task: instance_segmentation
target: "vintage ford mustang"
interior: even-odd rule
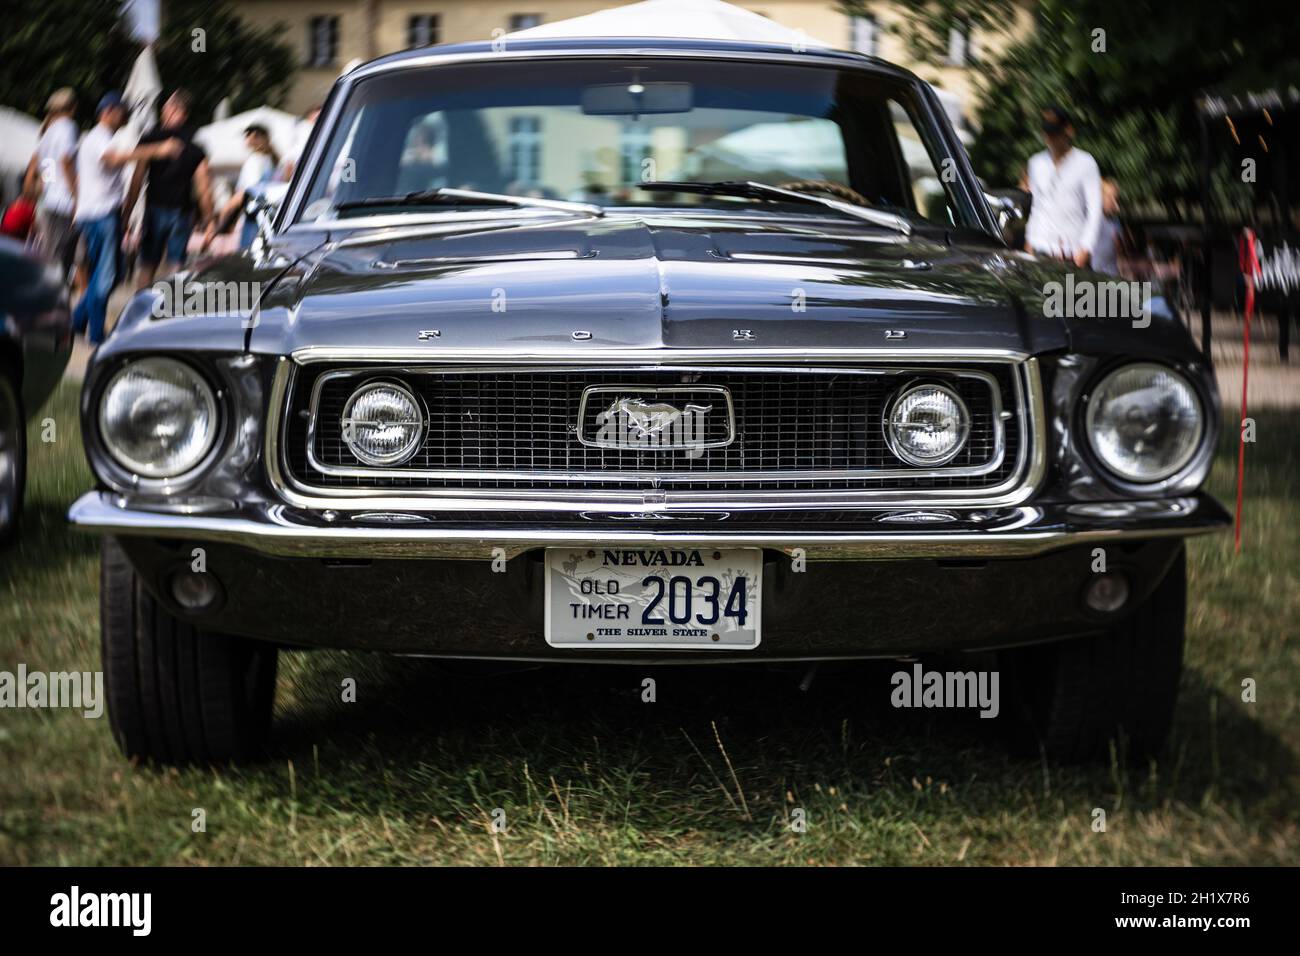
[[[98,485],[70,509],[74,524],[103,534],[102,650],[114,733],[126,754],[164,762],[240,759],[256,752],[270,726],[277,647],[328,646],[452,658],[598,662],[802,662],[976,651],[996,654],[1010,713],[1048,755],[1081,760],[1120,740],[1135,753],[1155,752],[1167,734],[1180,675],[1185,609],[1184,538],[1223,527],[1225,511],[1201,491],[1220,424],[1215,381],[1178,320],[1159,297],[1110,313],[1075,294],[1101,277],[1012,251],[932,90],[906,71],[854,54],[720,42],[554,40],[440,47],[398,54],[355,68],[336,83],[290,187],[250,253],[207,261],[133,300],[90,366],[83,392],[84,439]]]

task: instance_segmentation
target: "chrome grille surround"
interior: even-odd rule
[[[1043,475],[1045,439],[1041,386],[1036,361],[1019,353],[982,349],[955,352],[917,349],[741,350],[602,350],[520,354],[500,350],[334,349],[316,347],[280,361],[273,381],[266,441],[266,460],[271,484],[287,503],[300,507],[345,510],[377,508],[412,511],[511,509],[622,512],[722,509],[727,510],[892,507],[902,504],[980,507],[1021,503],[1033,493]],[[352,483],[332,486],[305,481],[302,473],[329,462],[291,465],[290,416],[303,408],[294,386],[301,379],[314,379],[312,408],[317,407],[322,379],[328,376],[399,376],[521,374],[532,373],[617,374],[619,380],[646,381],[653,375],[699,373],[703,385],[711,373],[882,376],[932,375],[993,382],[994,378],[984,366],[997,368],[1010,387],[1008,442],[1003,441],[1001,406],[992,407],[996,454],[971,468],[834,469],[746,471],[708,470],[591,471],[463,469],[380,469],[339,465],[335,469]],[[943,478],[985,476],[1001,467],[1003,451],[1008,447],[1014,456],[995,483],[971,487],[887,487],[882,482],[914,480],[931,472]],[[1000,401],[1000,389],[989,385],[994,401]],[[315,420],[309,447],[315,452]],[[423,482],[418,486],[401,486],[400,481]],[[319,375],[321,362],[332,366]]]

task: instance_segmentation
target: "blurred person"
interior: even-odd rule
[[[279,172],[279,179],[285,182],[291,181],[294,173],[300,162],[308,140],[321,111],[320,104],[314,104],[304,112],[301,122],[297,125],[290,148],[284,159]]]
[[[18,197],[6,207],[0,221],[0,234],[19,240],[27,240],[31,234],[36,214],[36,205],[39,195],[39,190],[36,183],[25,178],[22,191]]]
[[[1050,106],[1042,111],[1042,129],[1047,148],[1031,157],[1027,168],[1028,190],[1034,199],[1026,229],[1026,249],[1031,252],[1068,261],[1081,269],[1088,266],[1102,220],[1101,176],[1097,163],[1091,155],[1073,146],[1075,130],[1071,116],[1060,106]]]
[[[178,88],[164,101],[160,115],[160,124],[141,136],[140,145],[154,144],[177,138],[183,145],[178,155],[136,164],[123,207],[123,222],[128,221],[147,176],[147,184],[138,258],[137,289],[143,290],[152,283],[158,266],[164,259],[176,267],[184,266],[190,234],[194,231],[196,207],[201,225],[206,225],[212,218],[211,180],[206,153],[193,141],[194,131],[188,124],[191,99],[187,91]]]
[[[79,131],[73,116],[76,108],[75,91],[65,87],[54,92],[48,99],[37,146],[29,162],[24,178],[24,192],[32,191],[40,197],[37,204],[34,239],[36,247],[49,259],[59,264],[62,275],[66,278],[71,269],[76,251],[76,232],[73,224],[77,192],[77,176],[75,162]]]
[[[185,144],[176,138],[126,149],[117,134],[126,123],[127,115],[120,93],[108,92],[98,101],[96,125],[82,137],[77,153],[77,200],[74,221],[85,245],[85,262],[89,277],[85,291],[73,312],[73,331],[85,331],[92,346],[102,341],[109,297],[118,280],[118,258],[121,242],[121,214],[125,191],[125,166],[133,162],[145,162],[178,155]]]
[[[1112,275],[1119,275],[1119,257],[1122,241],[1122,228],[1118,213],[1119,185],[1113,179],[1103,179],[1102,184],[1102,203],[1103,217],[1100,224],[1096,241],[1092,249],[1090,267],[1095,271]]]
[[[444,184],[436,162],[435,131],[427,123],[418,123],[410,129],[399,163],[399,170],[396,186],[397,193],[413,192],[434,188]]]
[[[249,199],[261,194],[266,185],[270,183],[279,164],[279,158],[271,143],[269,131],[261,124],[253,124],[245,129],[245,142],[251,153],[241,167],[234,191],[223,207],[206,229],[202,248],[207,248],[218,233],[224,233]],[[240,232],[239,249],[249,249],[257,232],[256,218],[246,215]]]

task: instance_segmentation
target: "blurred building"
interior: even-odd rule
[[[511,32],[624,4],[633,0],[233,0],[232,7],[248,22],[262,26],[282,25],[282,38],[300,51],[302,65],[284,107],[297,113],[322,100],[343,67],[354,60],[364,60],[404,49],[442,43],[492,39],[495,29]],[[983,58],[1032,29],[1033,15],[1029,0],[1019,7],[1014,22],[1006,24],[1005,32],[984,35],[957,28],[950,32],[947,62],[941,65],[918,64],[909,56],[904,39],[888,29],[902,19],[901,4],[884,0],[865,4],[868,15],[849,17],[834,0],[761,0],[737,4],[840,48],[872,54],[914,70],[918,75],[951,94],[969,117],[975,69]]]

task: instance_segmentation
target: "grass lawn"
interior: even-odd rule
[[[655,704],[640,701],[644,668],[545,668],[488,676],[410,660],[324,652],[282,654],[273,750],[266,763],[224,770],[158,771],[127,765],[114,746],[106,717],[91,721],[70,710],[0,710],[0,864],[1300,864],[1298,783],[1300,654],[1293,639],[1300,612],[1300,413],[1258,414],[1258,443],[1249,449],[1244,554],[1234,557],[1230,534],[1192,542],[1188,653],[1174,740],[1165,761],[1143,768],[1063,768],[1009,758],[991,728],[973,715],[891,710],[861,692],[870,667],[820,675],[808,693],[797,690],[798,674],[741,669],[660,669]],[[98,543],[65,525],[67,504],[91,484],[77,433],[75,386],[65,385],[42,415],[57,422],[57,442],[41,444],[38,421],[29,434],[31,467],[24,536],[0,556],[0,671],[98,669]],[[1232,500],[1236,437],[1229,434],[1211,486],[1223,501]],[[342,704],[338,686],[345,675],[358,678],[359,702]],[[1242,703],[1240,685],[1249,676],[1258,682],[1258,702]],[[789,811],[803,809],[807,831],[792,832]],[[497,807],[505,812],[506,831],[495,834],[489,821]],[[1106,810],[1106,832],[1092,831],[1093,808]],[[191,832],[194,809],[206,813],[206,832]]]

